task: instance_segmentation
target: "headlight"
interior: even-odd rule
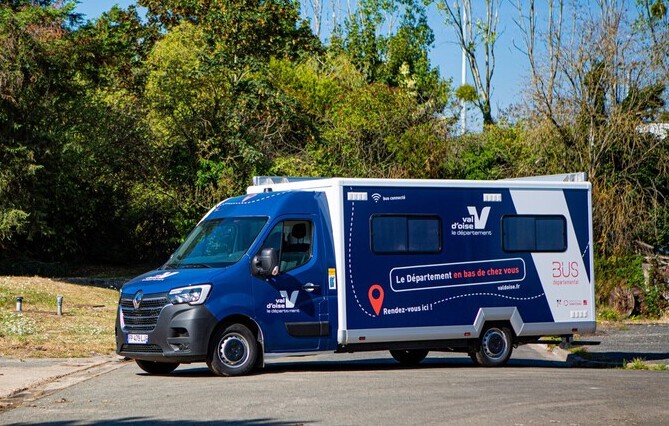
[[[199,285],[172,289],[167,296],[172,304],[180,304],[187,303],[193,305],[203,304],[205,301],[211,288],[211,285],[208,284],[204,285]]]

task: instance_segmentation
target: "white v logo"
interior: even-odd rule
[[[481,212],[480,217],[475,207],[471,206],[467,206],[470,215],[474,217],[474,229],[485,229],[491,207],[489,206],[483,208]]]
[[[286,306],[286,308],[294,308],[299,294],[299,290],[294,290],[291,294],[289,298],[287,291],[281,289],[280,294],[284,299]]]

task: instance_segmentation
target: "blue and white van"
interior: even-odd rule
[[[135,360],[145,372],[167,374],[181,363],[205,362],[216,375],[243,375],[262,365],[266,354],[387,350],[401,363],[414,364],[423,360],[429,351],[460,351],[469,354],[474,362],[486,366],[504,365],[516,345],[535,342],[542,336],[571,336],[595,331],[591,187],[581,174],[494,181],[361,179],[297,179],[257,178],[245,194],[216,204],[162,267],[126,282],[121,291],[116,327],[117,353]]]

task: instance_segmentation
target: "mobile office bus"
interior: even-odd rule
[[[204,362],[218,375],[242,375],[263,364],[265,355],[316,352],[345,352],[387,350],[401,363],[414,364],[423,360],[429,351],[461,351],[469,354],[474,362],[488,367],[506,364],[515,345],[536,342],[542,336],[570,337],[595,330],[591,200],[591,185],[580,174],[495,181],[360,179],[335,178],[313,179],[256,178],[246,194],[220,202],[199,223],[174,254],[161,268],[127,282],[121,292],[117,323],[117,353],[136,360],[139,366],[150,373],[169,373],[181,363]]]

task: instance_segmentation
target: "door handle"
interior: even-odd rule
[[[320,285],[309,282],[309,283],[304,284],[302,287],[302,289],[308,292],[311,292],[320,288]]]

